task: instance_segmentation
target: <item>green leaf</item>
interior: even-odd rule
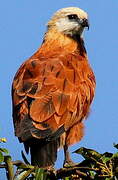
[[[9,153],[9,151],[5,148],[0,148],[0,151],[3,152],[8,155]]]
[[[112,153],[106,152],[103,154],[102,154],[101,158],[100,158],[104,164],[105,163],[106,163],[112,159],[110,158],[114,155]]]
[[[65,180],[69,180],[70,178],[69,177],[65,177]]]
[[[112,144],[114,145],[114,147],[118,149],[118,144],[114,144],[116,143]]]
[[[0,144],[1,142],[6,143],[7,142],[6,138],[0,138]]]
[[[94,178],[96,173],[93,171],[89,171],[90,176]]]
[[[107,157],[112,157],[113,153],[105,152],[105,153],[101,155]]]
[[[111,158],[103,156],[102,155],[101,159],[103,163],[105,163],[109,161],[110,161]]]
[[[88,159],[86,160],[84,160],[77,165],[80,167],[94,167],[93,161]]]
[[[94,150],[85,148],[83,147],[80,148],[73,152],[79,154],[80,154],[86,159],[88,159],[97,160],[101,158],[101,154]]]
[[[13,164],[11,160],[12,160],[11,156],[4,156],[4,162],[6,163],[7,167],[7,175],[9,180],[13,180],[14,174],[14,168]]]
[[[1,164],[4,160],[4,157],[1,151],[0,154],[0,162]]]
[[[38,168],[36,171],[36,179],[34,180],[46,180],[47,175],[46,174],[44,171],[44,169]]]
[[[113,155],[111,159],[115,159],[113,158],[118,159],[118,152],[114,154]]]
[[[17,178],[16,176],[14,180],[24,180],[35,170],[33,169],[29,169],[28,171],[24,171],[21,173],[19,173],[21,174],[17,176]]]
[[[18,166],[19,169],[34,169],[34,166],[28,164],[28,165],[24,163],[21,162]]]

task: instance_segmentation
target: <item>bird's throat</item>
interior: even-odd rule
[[[45,37],[41,47],[40,50],[39,50],[41,54],[45,54],[43,53],[47,52],[47,54],[55,55],[63,53],[65,54],[69,54],[72,53],[77,52],[82,55],[86,54],[86,51],[85,50],[83,41],[79,35],[78,35],[71,37],[64,34],[60,32],[55,29],[51,30],[49,30],[45,35]]]
[[[52,30],[51,30],[46,33],[45,40],[46,45],[49,43],[51,47],[52,48],[57,49],[55,48],[60,48],[67,49],[70,51],[68,52],[73,51],[77,49],[77,42],[75,40],[68,36],[54,29]]]

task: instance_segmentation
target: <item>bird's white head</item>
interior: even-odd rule
[[[55,28],[56,28],[56,30],[66,35],[72,36],[77,35],[77,34],[81,36],[82,33],[85,27],[88,27],[89,29],[88,17],[87,13],[81,9],[76,7],[67,7],[69,8],[64,8],[57,11],[52,18],[48,23],[48,29]]]

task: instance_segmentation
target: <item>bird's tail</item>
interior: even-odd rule
[[[59,140],[56,140],[48,142],[42,140],[42,141],[39,142],[38,140],[38,142],[34,144],[34,143],[30,146],[31,158],[31,164],[36,166],[43,167],[53,166],[57,158],[57,152],[59,145]]]

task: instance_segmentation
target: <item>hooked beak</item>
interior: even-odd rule
[[[82,27],[87,27],[89,31],[89,24],[88,19],[84,19],[86,18],[82,19],[78,22],[80,23]]]

